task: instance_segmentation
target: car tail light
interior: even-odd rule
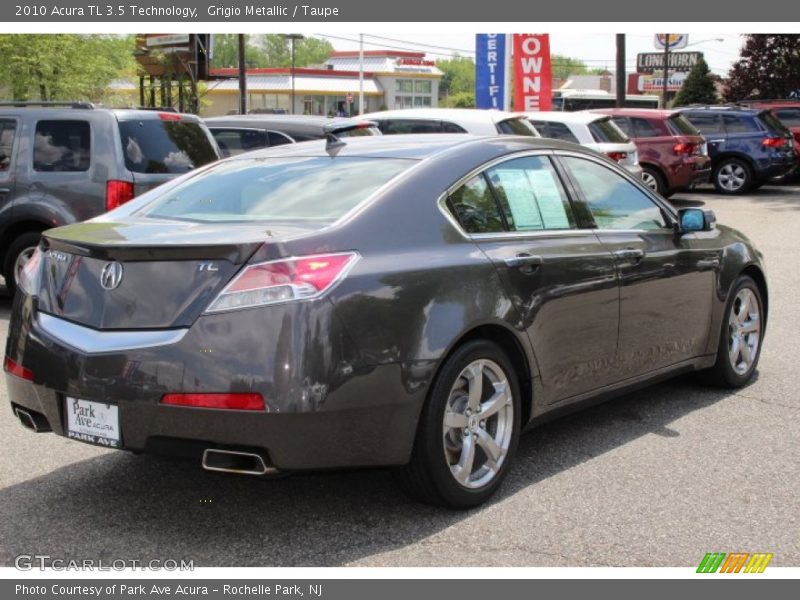
[[[318,298],[328,291],[343,278],[358,258],[358,254],[354,252],[345,252],[283,259],[250,265],[246,267],[228,284],[206,310],[207,313]]]
[[[697,144],[685,142],[681,142],[673,145],[673,150],[674,154],[679,155],[691,155],[696,153],[699,147]]]
[[[782,148],[788,145],[789,141],[785,138],[781,137],[767,137],[762,142],[762,146],[769,148]]]
[[[134,198],[134,185],[132,182],[116,180],[108,180],[106,186],[106,211],[111,210],[118,207]]]
[[[617,161],[618,162],[623,160],[627,158],[629,153],[625,152],[607,152],[606,155],[613,160]]]
[[[159,112],[158,115],[161,120],[170,121],[181,121],[182,119],[181,115],[177,113],[163,112]]]
[[[162,396],[161,403],[168,405],[204,408],[257,411],[264,411],[266,407],[263,397],[258,393],[175,393]]]
[[[5,355],[4,366],[4,370],[8,373],[15,376],[29,381],[33,381],[33,372],[19,364],[9,357]]]

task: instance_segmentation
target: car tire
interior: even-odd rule
[[[16,270],[24,265],[26,254],[28,259],[39,243],[41,236],[41,232],[26,232],[17,237],[9,246],[6,254],[2,272],[9,294],[13,297],[16,291],[17,283],[15,274]],[[19,264],[21,260],[23,264]]]
[[[765,318],[763,299],[759,287],[750,276],[740,276],[732,287],[726,306],[720,334],[715,365],[702,373],[706,382],[718,386],[730,388],[740,388],[747,384],[752,378],[757,368],[763,339]]]
[[[751,189],[754,182],[754,178],[752,169],[748,163],[742,160],[735,158],[729,158],[721,161],[714,169],[712,176],[712,181],[717,191],[722,194],[729,195],[736,195],[745,193]]]
[[[666,180],[664,176],[659,169],[645,165],[643,168],[642,180],[650,189],[656,192],[663,197],[668,197],[670,194]]]
[[[399,474],[400,483],[410,496],[426,503],[460,509],[467,509],[484,503],[499,487],[507,472],[518,443],[520,424],[520,387],[510,359],[495,343],[476,339],[458,347],[447,359],[435,379],[421,415],[410,462]]]

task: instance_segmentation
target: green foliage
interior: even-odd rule
[[[701,58],[688,74],[680,90],[674,100],[673,106],[684,106],[692,104],[715,104],[719,101],[713,77],[705,60]]]
[[[800,34],[749,34],[744,36],[745,42],[740,58],[731,68],[725,96],[728,101],[737,101],[749,98],[758,98],[762,99],[800,97]]]
[[[445,98],[454,95],[466,92],[474,93],[475,89],[475,63],[472,58],[457,56],[450,59],[444,59],[436,61],[436,66],[443,72],[443,76],[440,82],[439,89],[440,98]]]
[[[440,102],[440,106],[448,108],[475,108],[475,95],[473,91],[458,92],[445,98]]]
[[[599,74],[603,72],[603,69],[597,68],[590,68],[581,60],[561,55],[551,54],[552,77],[556,79],[565,79],[572,75],[582,75]]]
[[[131,36],[61,34],[1,34],[0,39],[0,94],[12,100],[76,100],[101,101],[106,93],[108,84],[116,78],[135,73],[135,63],[133,58],[134,42]]]
[[[291,63],[291,41],[277,34],[246,35],[245,59],[248,68],[262,68],[289,67]],[[295,63],[297,67],[320,64],[326,61],[333,48],[328,40],[317,38],[309,37],[304,39],[295,41]],[[238,67],[238,34],[214,34],[214,53],[212,61],[212,68],[229,67]]]

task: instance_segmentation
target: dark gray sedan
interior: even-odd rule
[[[766,325],[767,289],[761,255],[742,234],[714,222],[713,213],[695,208],[677,210],[609,160],[578,146],[545,139],[456,135],[336,138],[293,145],[228,159],[177,179],[97,219],[48,231],[26,269],[13,307],[5,365],[13,410],[25,426],[112,448],[195,457],[206,469],[260,475],[293,470],[398,465],[403,484],[417,499],[464,508],[486,501],[506,475],[521,431],[557,414],[682,372],[700,371],[713,382],[734,388],[748,383],[756,368]]]

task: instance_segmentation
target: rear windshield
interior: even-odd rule
[[[767,111],[760,114],[760,117],[767,126],[767,128],[773,132],[783,135],[790,135],[790,132],[784,123],[780,120],[771,112]]]
[[[795,108],[787,108],[775,109],[772,111],[783,124],[790,127],[800,127],[800,107]]]
[[[698,136],[702,135],[700,131],[685,117],[681,114],[676,114],[669,117],[667,120],[668,125],[672,131],[673,134],[677,135]]]
[[[630,141],[622,130],[608,118],[589,123],[589,129],[596,143],[626,143]]]
[[[182,219],[205,222],[314,220],[331,221],[338,219],[368,197],[376,190],[415,164],[415,160],[354,157],[287,157],[231,160],[216,165],[172,189],[143,208],[138,214],[154,218]]]
[[[536,132],[532,125],[529,124],[525,118],[521,117],[519,118],[511,118],[501,121],[496,124],[496,127],[499,133],[506,134],[529,136],[536,136]]]
[[[119,126],[126,167],[131,171],[137,173],[184,173],[218,159],[217,154],[204,129],[195,121],[149,120],[138,120],[120,121]]]

